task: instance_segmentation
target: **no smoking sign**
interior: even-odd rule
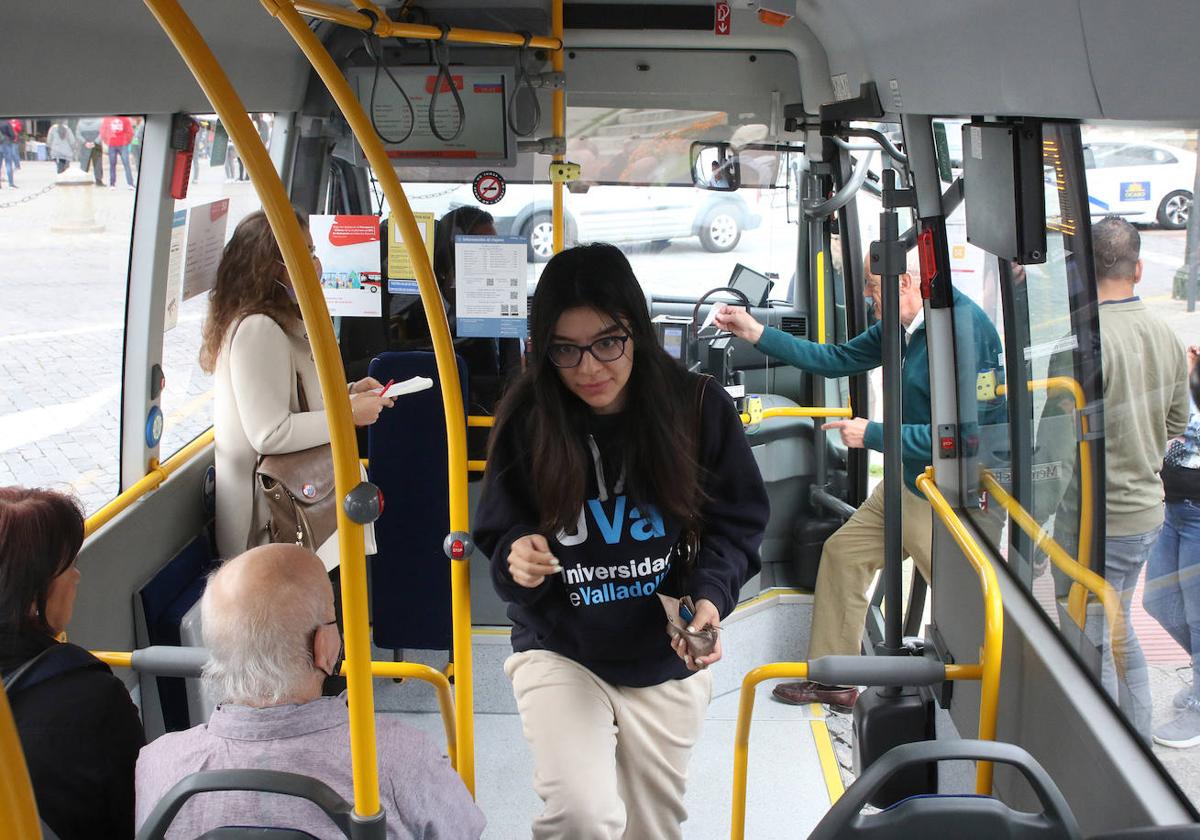
[[[478,202],[487,205],[492,205],[497,203],[504,197],[506,188],[505,181],[502,175],[494,171],[487,170],[480,172],[473,180],[473,195]]]

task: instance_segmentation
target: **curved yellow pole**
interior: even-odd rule
[[[992,564],[966,529],[953,509],[936,486],[933,467],[929,467],[916,481],[918,487],[928,499],[932,507],[979,576],[984,604],[984,637],[981,656],[982,673],[979,730],[978,737],[983,740],[995,740],[996,732],[1003,638],[1003,608],[998,582]],[[979,762],[977,766],[977,794],[990,795],[992,790],[993,766],[991,762]]]
[[[1086,414],[1086,398],[1081,385],[1073,377],[1059,376],[1038,380],[1032,380],[1027,383],[1029,390],[1061,391],[1070,394],[1079,417],[1080,427],[1079,453],[1080,501],[1078,544],[1078,563],[1087,569],[1091,569],[1092,533],[1095,506],[1090,442],[1087,438],[1089,427]],[[1086,619],[1086,604],[1087,590],[1077,582],[1071,588],[1068,600],[1068,612],[1079,627],[1083,629]],[[1005,384],[996,387],[997,395],[1004,395],[1007,390]]]
[[[42,834],[36,802],[21,743],[5,692],[0,688],[0,816],[0,835],[16,838],[40,838]]]
[[[997,481],[989,471],[982,469],[982,482],[984,487],[1009,515],[1013,522],[1024,531],[1049,558],[1054,565],[1076,583],[1095,596],[1104,610],[1110,633],[1110,645],[1119,674],[1124,674],[1125,668],[1123,643],[1127,629],[1119,595],[1109,582],[1071,557]]]
[[[329,425],[337,497],[341,499],[361,481],[356,440],[344,374],[329,315],[312,260],[289,198],[245,107],[196,28],[176,0],[144,0],[181,55],[220,118],[245,165],[279,245],[284,262],[295,291],[312,348]],[[376,754],[373,692],[369,669],[370,643],[366,617],[366,576],[363,527],[349,519],[341,505],[337,509],[343,608],[348,669],[348,697],[355,812],[361,818],[371,818],[380,812]]]
[[[731,814],[731,840],[743,840],[745,833],[746,800],[748,772],[749,740],[756,686],[765,680],[786,678],[807,679],[809,666],[807,662],[778,662],[757,667],[744,676],[739,696],[739,706],[735,734],[734,757],[734,775]],[[979,664],[945,665],[945,680],[981,680],[984,668]]]
[[[808,679],[808,662],[780,662],[764,665],[753,669],[744,676],[740,693],[738,715],[735,733],[733,794],[731,813],[731,840],[743,840],[745,833],[746,795],[748,768],[749,740],[756,686],[767,679],[787,678]]]
[[[281,22],[317,72],[350,126],[383,189],[399,231],[412,260],[424,309],[428,318],[440,383],[447,430],[450,524],[451,532],[468,532],[466,424],[458,372],[444,307],[421,235],[400,182],[371,123],[332,57],[288,0],[261,0],[264,8]],[[457,769],[468,789],[474,794],[473,702],[469,566],[467,560],[451,561],[452,613],[458,746]],[[348,661],[354,661],[348,647]],[[369,661],[369,647],[364,658]]]

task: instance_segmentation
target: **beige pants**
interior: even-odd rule
[[[546,650],[513,653],[505,662],[505,671],[512,682],[525,736],[535,757],[534,788],[546,805],[531,827],[533,840],[678,840],[687,814],[683,804],[689,755],[699,733],[712,690],[712,673],[704,670],[688,678],[639,689],[609,684],[575,661]]]
[[[868,603],[866,594],[874,575],[884,565],[884,487],[881,481],[860,508],[825,544],[817,576],[809,659],[827,655],[856,655],[860,653]],[[902,493],[902,543],[905,554],[911,557],[927,582],[931,575],[932,509],[928,502],[904,486]]]

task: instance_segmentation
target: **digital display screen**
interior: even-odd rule
[[[758,272],[738,263],[734,268],[728,286],[744,293],[747,297],[751,306],[761,307],[766,305],[769,293],[774,284],[773,280]]]
[[[662,339],[662,345],[664,350],[674,359],[679,360],[682,358],[683,327],[668,326],[663,328]]]

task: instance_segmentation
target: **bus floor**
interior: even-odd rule
[[[729,836],[733,772],[733,753],[741,676],[760,663],[803,658],[811,612],[811,595],[788,591],[755,599],[723,622],[724,659],[714,666],[714,693],[701,735],[691,757],[685,802],[689,816],[682,829],[685,840],[723,840]],[[822,706],[787,706],[770,700],[772,681],[759,685],[751,731],[746,836],[754,838],[806,837],[842,789],[849,768],[849,715],[829,715],[840,744],[836,750]],[[502,665],[511,650],[507,628],[477,628],[474,636],[476,789],[478,801],[489,821],[484,837],[493,840],[527,837],[532,820],[541,811],[541,801],[532,789],[533,763]],[[395,713],[439,742],[445,737],[429,686],[410,681],[399,685],[382,679],[375,684],[378,711]],[[440,667],[445,664],[445,652],[406,651],[406,658]]]

